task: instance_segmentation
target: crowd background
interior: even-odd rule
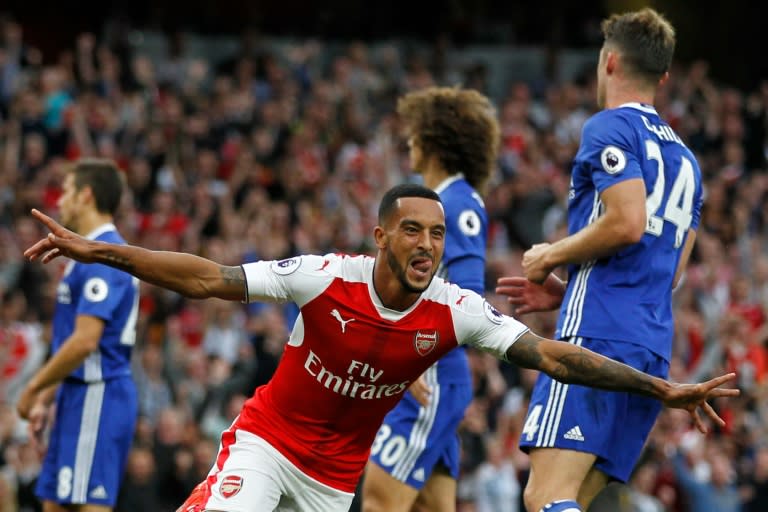
[[[82,32],[53,52],[41,50],[25,38],[24,26],[9,15],[0,16],[0,483],[0,512],[40,511],[31,490],[39,468],[39,456],[13,410],[22,383],[44,361],[60,266],[26,262],[21,252],[45,233],[27,214],[32,206],[54,215],[66,164],[81,156],[113,157],[124,172],[128,189],[117,221],[127,241],[153,249],[189,251],[226,264],[334,251],[368,252],[380,193],[396,183],[418,179],[408,167],[407,148],[393,111],[398,94],[433,84],[473,87],[489,95],[497,106],[503,136],[499,164],[485,200],[490,220],[487,296],[500,309],[510,312],[504,298],[493,294],[497,276],[520,274],[521,252],[535,243],[564,236],[570,165],[584,121],[595,111],[594,67],[597,51],[568,73],[530,80],[513,76],[502,82],[487,63],[445,39],[419,44],[326,41],[322,39],[271,39],[249,31],[225,44],[176,31],[148,33],[108,24],[103,31]],[[768,165],[768,80],[738,89],[713,78],[708,61],[700,59],[677,63],[657,101],[657,108],[700,159],[707,197],[690,270],[675,293],[676,335],[671,375],[675,381],[697,381],[725,371],[738,371],[743,398],[714,404],[728,425],[703,436],[693,430],[686,414],[664,410],[629,486],[612,486],[590,510],[653,512],[768,511]],[[216,300],[194,301],[143,283],[134,370],[140,398],[140,418],[117,511],[171,511],[207,472],[217,450],[218,438],[254,388],[270,379],[297,311],[292,306],[244,305]],[[470,351],[476,394],[462,427],[463,459],[459,491],[461,512],[522,512],[520,492],[526,477],[528,459],[516,447],[535,373],[499,363],[493,357]],[[554,313],[529,315],[521,319],[545,336],[553,334]]]

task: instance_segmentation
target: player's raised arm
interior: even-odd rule
[[[65,256],[84,263],[100,263],[114,267],[129,273],[146,282],[175,291],[190,298],[202,298],[215,297],[231,300],[243,300],[246,296],[246,285],[244,273],[241,267],[224,266],[207,259],[189,254],[164,251],[152,251],[137,246],[112,244],[88,240],[65,228],[48,216],[33,208],[32,215],[42,222],[51,232],[47,237],[42,239],[25,251],[24,255],[31,260],[39,259],[45,264],[59,256]]]
[[[659,400],[667,407],[688,410],[700,431],[706,432],[706,427],[698,413],[699,406],[715,422],[722,426],[724,422],[706,401],[718,397],[734,397],[739,395],[739,389],[727,389],[718,387],[736,378],[734,373],[727,374],[699,384],[677,384],[639,371],[629,366],[606,357],[574,344],[546,339],[527,331],[505,352],[509,361],[523,367],[537,369],[564,383],[581,385],[614,391],[623,391],[648,396]]]

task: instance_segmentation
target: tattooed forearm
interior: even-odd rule
[[[222,266],[212,261],[195,255],[166,251],[154,251],[135,246],[108,244],[103,243],[93,248],[91,260],[103,263],[127,272],[148,283],[174,291],[187,297],[199,299],[213,297],[231,300],[244,300],[245,278],[243,268]]]
[[[579,351],[572,354],[565,354],[557,358],[557,364],[553,370],[552,377],[563,382],[593,386],[608,390],[632,392],[648,396],[656,396],[652,377],[636,370],[629,366],[615,361],[574,345],[568,345]]]
[[[221,276],[225,284],[232,285],[245,286],[245,279],[244,272],[242,268],[243,267],[221,266],[220,271]]]
[[[507,351],[507,360],[523,368],[541,369],[541,363],[543,358],[539,350],[539,344],[540,338],[529,331],[522,335]]]
[[[225,286],[230,287],[237,287],[242,290],[243,296],[247,301],[247,287],[243,268],[239,266],[235,267],[231,266],[220,266],[220,273]]]
[[[123,256],[118,254],[111,250],[107,250],[103,256],[105,263],[115,268],[122,270],[126,272],[131,273],[136,269],[134,265],[129,258]]]
[[[564,383],[585,385],[613,391],[625,391],[658,398],[660,392],[657,386],[659,379],[638,371],[628,366],[573,344],[548,340],[529,332],[525,334],[513,344],[507,352],[507,360],[523,367],[537,369]]]

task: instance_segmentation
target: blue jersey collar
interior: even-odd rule
[[[444,180],[438,185],[435,187],[434,191],[439,194],[449,187],[454,182],[465,178],[463,173],[457,173],[450,176]]]
[[[621,105],[617,108],[633,108],[647,113],[652,114],[658,115],[657,111],[652,105],[644,104],[637,102],[629,102]]]
[[[116,226],[112,223],[106,223],[93,230],[83,237],[90,240],[94,240],[104,233],[111,231],[116,231]]]

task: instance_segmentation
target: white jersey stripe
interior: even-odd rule
[[[434,421],[436,411],[432,399],[426,407],[420,407],[417,419],[414,423],[406,448],[398,461],[393,468],[392,476],[402,481],[405,481],[414,464],[415,459],[422,453],[426,446],[426,439]],[[424,374],[427,384],[431,387],[436,379],[433,379],[431,374],[436,373],[436,368],[433,364]]]
[[[586,296],[587,280],[589,275],[589,271],[594,264],[594,261],[582,265],[577,274],[576,281],[574,288],[569,299],[565,318],[560,336],[564,338],[575,335],[580,323],[583,307],[584,297]],[[588,220],[588,224],[593,223],[600,216],[602,204],[600,200],[599,193],[595,191],[593,199],[593,206]]]
[[[542,423],[542,428],[543,434],[541,444],[537,443],[537,446],[546,446],[549,433],[552,429],[552,425],[555,421],[555,415],[557,412],[557,408],[560,401],[560,395],[563,389],[563,383],[553,379],[551,387],[554,389],[554,398],[551,404],[547,404],[547,412],[546,410],[547,421]]]
[[[72,502],[78,504],[86,504],[88,488],[98,436],[99,423],[103,402],[105,387],[104,381],[89,384],[86,392],[80,428],[80,432],[77,442],[75,461],[73,471],[73,479]]]
[[[580,276],[584,276],[581,280],[579,289],[573,292],[577,295],[575,303],[575,313],[573,320],[569,329],[563,329],[562,337],[566,337],[575,336],[578,332],[583,317],[584,303],[587,293],[589,277],[594,266],[594,262],[587,262],[579,271]]]
[[[559,427],[565,401],[569,387],[569,384],[561,384],[562,390],[557,405],[553,413],[554,420],[549,431],[549,439],[545,442],[544,446],[553,447]]]
[[[587,286],[587,279],[589,275],[588,268],[592,263],[586,263],[582,265],[577,273],[576,282],[571,296],[569,299],[569,312],[567,317],[561,334],[561,338],[566,338],[571,336],[575,325],[582,312],[584,298],[586,294]]]
[[[138,317],[140,297],[139,289],[140,281],[136,277],[132,277],[132,286],[134,290],[134,299],[131,310],[124,326],[121,332],[120,339],[120,344],[134,346],[136,339],[136,325]]]
[[[439,382],[437,376],[437,365],[432,365],[424,374],[426,380],[428,385],[432,391],[429,402],[426,407],[420,407],[418,418],[414,424],[407,447],[403,455],[393,469],[392,476],[402,481],[406,481],[415,464],[416,461],[426,447],[427,440],[434,424],[438,409],[440,393]]]
[[[543,418],[539,428],[539,434],[535,446],[542,447],[553,447],[556,439],[556,435],[559,428],[561,418],[569,386],[553,379],[550,384],[550,391]],[[581,346],[582,340],[580,337],[568,342],[574,344]]]
[[[569,299],[566,312],[566,317],[563,323],[563,331],[560,336],[566,337],[566,332],[569,332],[577,301],[578,292],[581,288],[582,283],[584,276],[580,269],[576,276],[573,291]]]
[[[554,400],[555,387],[554,386],[555,382],[551,383],[548,397],[547,402],[544,408],[544,414],[542,418],[541,422],[538,427],[538,436],[536,442],[536,446],[539,446],[543,439],[544,433],[544,425],[547,421],[552,404]]]
[[[550,433],[550,438],[546,445],[550,447],[554,446],[556,439],[557,432],[559,431],[560,422],[566,399],[569,387],[569,384],[562,384],[563,388],[556,411],[556,418]],[[583,340],[580,336],[569,341],[570,343],[581,347]]]
[[[101,353],[99,349],[89,354],[84,362],[84,374],[83,374],[85,382],[96,382],[102,380],[102,374]]]

